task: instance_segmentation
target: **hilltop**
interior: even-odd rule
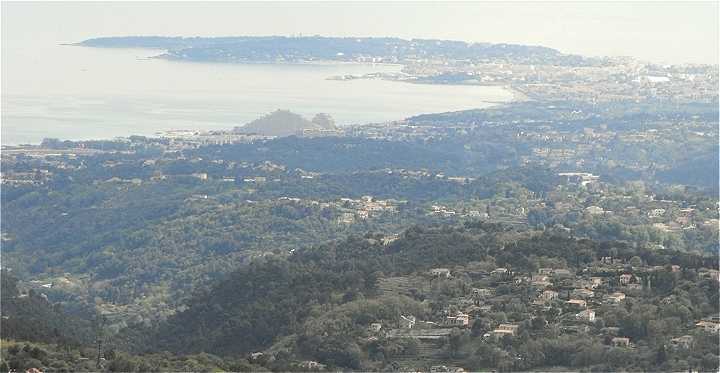
[[[265,136],[274,136],[281,137],[301,134],[306,130],[330,130],[335,129],[334,121],[330,115],[321,113],[316,115],[312,120],[307,120],[300,115],[287,110],[277,110],[273,112],[240,127],[235,127],[234,132],[239,133],[248,133],[257,134]]]

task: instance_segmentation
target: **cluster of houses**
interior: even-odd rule
[[[171,130],[157,133],[159,139],[166,141],[166,144],[162,143],[168,150],[181,150],[197,148],[201,146],[214,145],[237,144],[245,144],[270,140],[276,137],[256,134],[244,134],[231,131],[222,131],[218,130],[210,131],[188,130]]]
[[[479,209],[467,209],[464,211],[457,211],[456,209],[442,205],[431,205],[430,208],[429,214],[443,217],[447,218],[454,217],[465,217],[485,219],[489,217],[488,213]]]
[[[508,283],[529,285],[535,292],[535,297],[530,306],[537,312],[554,307],[561,310],[561,329],[567,332],[586,331],[599,319],[596,310],[599,306],[622,304],[628,297],[637,296],[649,289],[650,283],[642,278],[653,271],[664,270],[678,272],[683,269],[676,264],[667,267],[653,266],[644,266],[637,268],[628,265],[624,260],[608,256],[601,258],[591,266],[577,272],[562,268],[540,268],[534,273],[517,273],[508,268],[496,268],[481,275],[495,284]],[[369,330],[374,336],[383,335],[390,338],[414,338],[420,340],[433,340],[447,338],[452,328],[470,328],[477,317],[483,317],[495,307],[491,299],[497,296],[495,287],[483,288],[471,288],[467,296],[452,301],[453,307],[449,307],[433,321],[422,321],[411,315],[399,315],[396,329],[384,330],[381,323],[371,323]],[[519,323],[499,322],[484,334],[484,338],[498,338],[517,336],[521,327]],[[628,336],[619,335],[620,328],[607,326],[603,331],[613,347],[632,348],[633,344]],[[720,317],[703,319],[695,324],[696,329],[710,333],[720,333]],[[453,270],[446,268],[434,268],[427,272],[431,281],[444,281],[455,278]],[[693,343],[693,336],[683,335],[671,338],[668,348],[690,348]],[[702,276],[717,276],[716,271],[704,269]]]
[[[392,214],[397,213],[400,205],[406,203],[406,201],[388,200],[383,200],[377,199],[372,196],[364,196],[359,199],[343,198],[333,204],[337,208],[345,210],[338,219],[338,224],[351,224],[357,220],[363,220],[375,217],[382,214],[388,213]]]
[[[592,183],[598,182],[600,178],[598,175],[593,175],[592,173],[580,172],[567,172],[563,173],[559,173],[558,176],[566,178],[566,182],[585,187]]]
[[[53,173],[46,169],[36,169],[26,172],[0,172],[0,184],[5,185],[11,185],[15,186],[22,185],[43,185],[53,178]]]

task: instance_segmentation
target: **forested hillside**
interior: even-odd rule
[[[709,369],[717,365],[717,339],[695,330],[694,321],[718,312],[718,280],[702,278],[710,270],[717,270],[717,257],[673,252],[660,253],[617,242],[594,242],[546,232],[521,232],[498,225],[470,223],[463,226],[415,227],[403,233],[400,238],[387,244],[382,235],[369,235],[295,251],[288,259],[270,255],[238,270],[208,292],[190,299],[187,309],[150,331],[136,325],[118,339],[138,352],[169,351],[182,354],[208,352],[225,356],[239,356],[264,350],[263,360],[271,369],[288,369],[303,360],[315,360],[333,369],[373,370],[399,363],[402,368],[427,369],[431,361],[421,359],[422,338],[408,340],[398,335],[404,330],[399,323],[402,315],[411,315],[424,322],[410,330],[443,335],[435,359],[440,361],[444,358],[471,369],[532,369],[558,367],[569,369],[632,370]],[[587,306],[574,311],[567,298],[594,276],[599,279]],[[565,277],[554,276],[547,286],[532,281],[546,265],[557,271],[567,269]],[[689,353],[671,347],[671,338],[690,332],[695,346]],[[498,323],[519,325],[517,334],[497,339],[491,336]],[[458,313],[469,313],[474,321],[459,327],[447,326],[443,320]],[[637,286],[618,283],[618,277],[628,273],[639,278]],[[614,337],[630,338],[632,348],[612,347]],[[543,304],[536,301],[553,288],[561,295]],[[593,310],[592,321],[575,318],[576,311]],[[448,268],[448,278],[430,275],[433,268]],[[618,304],[609,299],[620,290],[627,297]],[[371,323],[382,324],[382,333],[368,332]],[[406,283],[407,288],[388,287],[389,282]],[[624,265],[607,267],[604,257]],[[477,296],[478,287],[492,294]]]
[[[6,270],[2,270],[1,275],[2,292],[1,296],[2,310],[2,337],[19,340],[41,342],[49,342],[71,346],[81,346],[90,343],[94,340],[94,331],[90,321],[81,318],[68,315],[59,304],[53,304],[42,294],[31,289],[26,293],[21,293],[17,286],[18,280]]]
[[[3,304],[2,359],[15,369],[100,370],[357,370],[488,370],[716,370],[718,293],[718,213],[709,154],[717,151],[717,110],[706,105],[654,106],[646,103],[615,106],[528,102],[482,110],[420,116],[392,123],[336,128],[330,132],[278,137],[218,131],[94,141],[45,140],[40,146],[3,148],[2,203]]]

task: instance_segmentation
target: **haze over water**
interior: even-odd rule
[[[376,80],[333,81],[325,79],[335,75],[398,71],[401,66],[348,64],[255,64],[251,65],[180,62],[146,58],[163,51],[130,49],[105,49],[45,44],[39,45],[3,47],[2,118],[2,144],[36,143],[47,137],[67,139],[97,139],[136,134],[149,135],[167,129],[228,129],[245,123],[276,109],[288,109],[307,116],[320,112],[330,113],[340,125],[396,120],[420,113],[439,112],[485,107],[488,101],[496,102],[509,101],[513,95],[502,87],[483,87],[424,85]]]

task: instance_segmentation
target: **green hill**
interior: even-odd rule
[[[665,370],[664,361],[650,359],[607,361],[608,356],[626,353],[609,347],[600,325],[618,327],[617,335],[627,336],[640,347],[639,356],[651,355],[670,338],[655,334],[662,323],[675,322],[673,334],[692,332],[693,321],[717,310],[717,282],[698,279],[697,273],[715,266],[716,257],[669,251],[661,253],[616,242],[599,242],[549,233],[516,231],[498,224],[470,223],[460,226],[408,229],[399,239],[387,245],[379,235],[369,235],[299,250],[289,257],[269,256],[240,268],[207,292],[199,294],[188,302],[189,308],[153,329],[138,327],[125,331],[118,343],[141,353],[165,351],[182,354],[210,353],[231,357],[243,356],[254,351],[264,351],[266,368],[289,371],[300,361],[317,361],[333,369],[379,370],[397,364],[409,369],[430,369],[423,363],[452,362],[474,370],[493,368],[520,370],[550,366],[595,367],[600,370],[632,369]],[[564,299],[552,304],[546,312],[532,305],[537,290],[522,281],[523,276],[536,272],[539,265],[567,269],[571,280],[580,281],[586,272],[600,271],[600,259],[609,255],[625,262],[646,263],[644,268],[661,267],[642,274],[655,285],[641,293],[628,291],[612,280],[614,272],[606,274],[605,287],[595,291],[602,293],[622,290],[632,295],[621,308],[592,303],[602,321],[579,333],[559,332],[588,325],[574,321],[576,311],[567,308]],[[413,315],[424,322],[414,334],[423,335],[423,328],[438,329],[446,318],[458,310],[473,309],[461,300],[471,298],[475,287],[491,288],[495,294],[479,303],[491,307],[486,311],[471,311],[473,322],[466,328],[455,328],[433,344],[433,360],[421,359],[428,344],[421,339],[391,337],[402,333],[368,333],[370,323],[381,323],[386,330],[398,328],[400,315]],[[379,289],[378,280],[386,277],[405,278],[417,286],[404,295]],[[492,341],[482,336],[502,322],[520,326],[517,337]],[[702,354],[717,348],[716,342],[697,333],[698,353]],[[430,276],[430,268],[449,268],[453,275],[447,279]],[[539,354],[528,360],[514,360],[506,354]],[[503,277],[488,274],[495,266],[509,269]],[[689,298],[676,291],[687,286],[697,288]],[[569,285],[555,278],[552,286],[559,291]],[[684,270],[674,274],[669,270],[671,262]],[[671,294],[679,294],[671,300],[657,303]],[[594,357],[578,360],[593,351]]]

